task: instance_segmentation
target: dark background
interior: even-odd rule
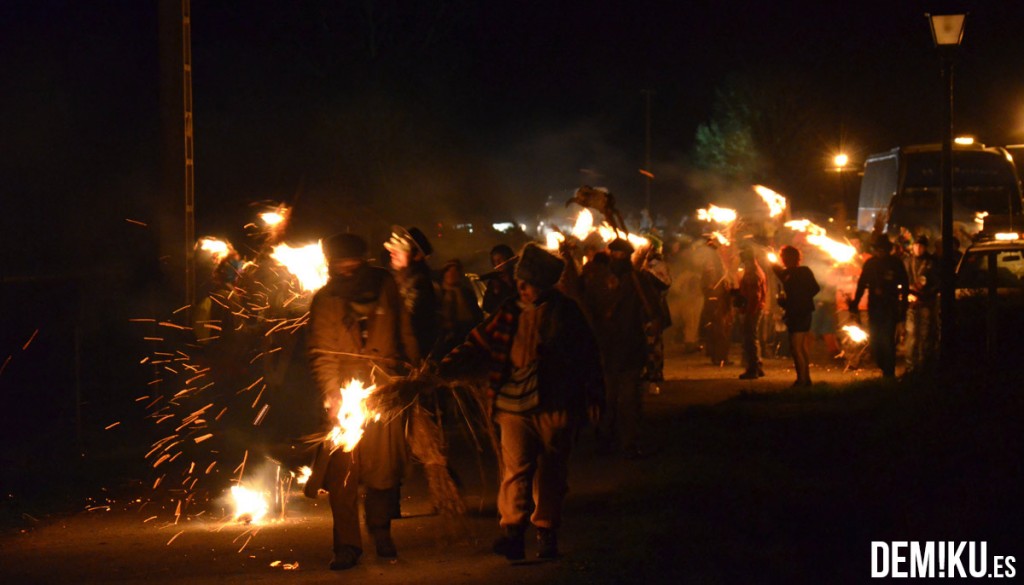
[[[605,186],[617,194],[625,211],[634,215],[644,203],[645,90],[651,91],[652,208],[666,227],[727,191],[730,183],[695,164],[695,131],[717,115],[719,90],[736,82],[756,88],[750,109],[783,111],[772,138],[783,146],[764,178],[801,210],[826,212],[836,176],[826,171],[832,155],[842,148],[854,160],[898,145],[938,141],[942,136],[940,67],[924,12],[971,11],[957,64],[956,129],[998,146],[1024,141],[1024,79],[1021,75],[1024,13],[1015,2],[632,2],[193,2],[192,11],[196,169],[197,233],[241,239],[241,226],[253,220],[253,202],[284,201],[294,205],[293,238],[304,242],[344,228],[376,234],[393,222],[431,226],[509,220],[534,225],[549,199],[560,205],[582,182]],[[180,304],[175,267],[181,205],[175,136],[166,132],[169,94],[160,82],[178,71],[161,59],[161,2],[6,1],[0,7],[0,52],[4,57],[0,126],[2,329],[0,336],[0,424],[6,484],[46,460],[112,445],[89,445],[81,428],[94,430],[132,414],[131,400],[150,374],[136,365],[145,351],[129,318],[162,316]],[[491,242],[469,243],[459,254],[479,255]]]

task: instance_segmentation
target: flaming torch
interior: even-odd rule
[[[210,254],[215,264],[219,264],[223,260],[231,253],[232,247],[230,243],[219,239],[207,236],[200,239],[197,245],[198,249]]]
[[[857,325],[847,325],[842,327],[842,331],[844,331],[852,342],[859,344],[865,342],[868,338],[867,332]]]
[[[315,291],[324,286],[328,279],[328,273],[326,260],[323,254],[320,242],[294,248],[286,244],[275,245],[270,257],[283,266],[293,275],[297,278],[303,291]]]
[[[376,385],[365,387],[358,379],[353,379],[340,389],[341,400],[336,419],[337,423],[328,435],[327,439],[332,444],[334,449],[340,448],[345,452],[351,452],[362,438],[365,426],[370,419],[378,420],[380,417],[379,413],[373,412],[367,405],[367,399],[376,389]]]
[[[738,216],[736,210],[727,208],[722,208],[712,204],[706,209],[698,209],[697,214],[698,220],[717,223],[723,225],[727,225],[735,222]]]
[[[853,246],[836,241],[828,237],[825,229],[805,219],[786,222],[784,226],[793,230],[807,234],[806,239],[808,243],[820,249],[833,258],[836,263],[843,264],[851,263],[856,256],[856,250]]]
[[[753,188],[769,208],[769,216],[773,218],[782,214],[785,210],[787,205],[787,201],[785,197],[771,189],[762,185],[754,185]]]

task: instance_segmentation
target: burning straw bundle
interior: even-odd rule
[[[469,536],[469,527],[464,518],[466,509],[458,488],[449,471],[441,405],[447,403],[455,410],[456,419],[466,426],[479,454],[487,447],[498,455],[497,437],[489,415],[485,394],[472,384],[446,382],[430,374],[425,367],[414,370],[407,376],[393,377],[387,375],[380,368],[374,367],[374,380],[383,381],[366,399],[366,408],[382,421],[404,420],[406,439],[412,456],[423,465],[433,506],[443,519],[445,540],[452,541]],[[318,444],[312,475],[306,485],[306,496],[315,497],[322,484],[330,455],[337,448],[321,434],[314,439]]]

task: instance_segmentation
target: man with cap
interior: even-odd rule
[[[372,384],[371,370],[374,365],[394,374],[405,363],[419,361],[418,347],[394,279],[387,270],[367,264],[367,243],[355,234],[337,234],[324,241],[322,247],[328,263],[329,281],[314,296],[311,304],[308,349],[315,381],[323,397],[328,421],[335,421],[340,405],[340,388],[353,378],[368,386]],[[333,519],[334,558],[329,566],[333,570],[347,569],[355,565],[362,551],[357,507],[360,483],[366,487],[364,506],[366,525],[374,540],[378,557],[393,558],[397,554],[390,534],[391,506],[406,461],[406,446],[401,419],[367,423],[363,437],[354,450],[347,453],[340,448],[330,454],[322,481],[307,487],[307,495],[315,496],[319,488],[328,490]]]
[[[564,261],[531,242],[521,251],[515,274],[519,296],[508,300],[483,323],[472,331],[465,342],[442,360],[439,373],[446,378],[465,374],[474,368],[486,367],[494,418],[501,431],[500,441],[502,477],[497,500],[502,534],[494,543],[494,552],[514,561],[525,558],[525,531],[530,523],[537,528],[538,558],[557,558],[557,532],[561,524],[563,500],[568,490],[568,460],[576,428],[589,419],[593,423],[598,419],[604,396],[599,355],[595,339],[579,306],[555,288],[564,268]]]
[[[939,266],[938,259],[928,251],[929,239],[924,235],[919,235],[912,245],[912,253],[906,260],[906,268],[909,284],[909,306],[907,316],[907,365],[910,370],[930,369],[936,355],[938,335],[938,320]]]
[[[433,252],[432,246],[423,232],[414,226],[408,229],[393,225],[391,239],[384,245],[390,254],[391,265],[406,309],[410,316],[415,337],[419,346],[420,353],[425,357],[431,353],[440,336],[440,306],[427,259]]]
[[[896,335],[897,325],[905,320],[907,307],[908,276],[903,263],[891,253],[892,244],[886,236],[879,234],[872,242],[872,256],[864,264],[857,286],[856,292],[849,306],[850,313],[859,318],[859,305],[864,292],[868,294],[869,339],[872,353],[885,378],[895,378],[896,358]]]
[[[655,315],[655,295],[632,264],[633,247],[627,240],[619,238],[608,245],[608,263],[602,266],[596,263],[593,269],[584,272],[582,299],[600,348],[606,387],[605,411],[599,429],[599,450],[608,451],[615,438],[627,459],[643,457],[638,438],[642,409],[643,393],[642,374],[647,361],[649,348],[644,325]]]

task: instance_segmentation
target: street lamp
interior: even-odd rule
[[[839,220],[840,224],[845,229],[847,219],[846,200],[846,191],[844,177],[844,173],[848,170],[849,160],[849,156],[843,152],[839,152],[832,158],[833,168],[837,175],[837,179],[839,195],[838,201],[832,205]]]
[[[955,267],[953,263],[954,248],[953,241],[953,197],[952,193],[953,181],[952,147],[954,138],[953,129],[953,56],[962,39],[966,14],[933,15],[926,14],[930,23],[933,40],[942,60],[942,75],[945,89],[944,104],[944,121],[941,164],[942,173],[941,224],[942,254],[941,262],[940,329],[940,364],[951,364],[954,352],[955,332]]]

